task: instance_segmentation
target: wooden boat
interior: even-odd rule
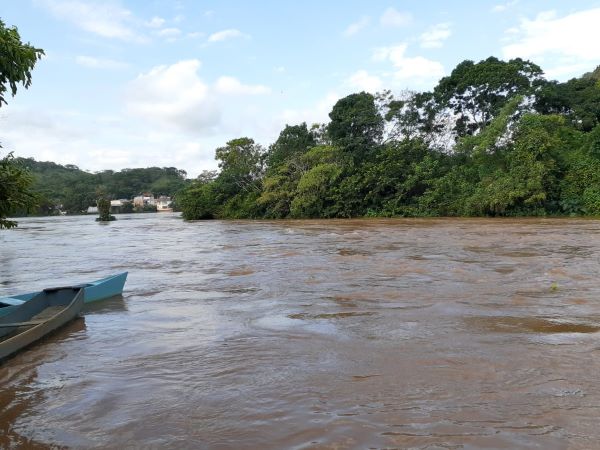
[[[80,287],[62,287],[46,289],[36,295],[31,299],[16,307],[6,315],[0,317],[0,360],[4,359],[47,335],[77,317],[84,305],[84,289]]]
[[[87,283],[76,285],[80,287],[84,288],[84,302],[87,303],[104,299],[117,295],[122,294],[123,288],[127,278],[128,272],[125,272]],[[12,311],[16,307],[34,298],[39,292],[30,292],[32,293],[21,294],[5,297],[0,297],[0,318]]]

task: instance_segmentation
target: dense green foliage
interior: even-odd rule
[[[156,195],[163,195],[172,196],[186,185],[186,172],[172,167],[162,168],[155,167],[145,168],[126,169],[116,172],[109,170],[96,173],[91,173],[81,170],[77,166],[69,165],[64,166],[51,162],[41,162],[28,158],[18,158],[20,165],[28,169],[32,176],[33,181],[32,190],[39,196],[39,206],[36,214],[53,214],[61,210],[71,214],[76,214],[86,211],[89,206],[95,205],[100,191],[112,199],[129,199],[143,192],[150,192]]]
[[[32,176],[22,165],[15,161],[11,153],[0,160],[0,228],[12,228],[18,224],[14,221],[9,220],[6,218],[19,210],[27,210],[33,207],[36,202],[36,198],[35,194],[31,192],[30,188],[32,181]]]
[[[263,174],[264,161],[262,147],[250,139],[244,137],[227,142],[226,146],[216,149],[216,157],[219,162],[220,174],[213,180],[212,176],[202,176],[188,189],[176,197],[176,201],[183,211],[183,216],[188,219],[197,218],[229,217],[234,218],[253,218],[261,215],[257,200],[260,193],[260,185]]]
[[[22,84],[27,89],[31,83],[31,71],[38,60],[44,54],[43,50],[35,48],[29,44],[22,43],[17,27],[7,28],[0,19],[0,107],[7,103],[5,97],[8,89],[13,97],[17,91],[18,85]],[[18,224],[14,221],[8,220],[7,217],[19,210],[28,210],[34,207],[36,203],[36,196],[29,190],[33,179],[28,172],[13,157],[11,153],[0,159],[0,229],[13,227]]]
[[[221,172],[204,174],[176,196],[186,219],[234,218],[281,218],[391,216],[600,215],[600,69],[563,83],[546,80],[538,65],[519,59],[504,61],[491,57],[480,62],[466,61],[461,63],[430,92],[406,92],[396,99],[388,90],[375,96],[364,92],[352,94],[338,101],[332,109],[329,124],[286,126],[276,141],[265,151],[248,138],[232,140],[215,152]]]

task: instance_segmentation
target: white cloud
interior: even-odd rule
[[[15,108],[9,110],[8,114],[0,123],[0,129],[6,138],[5,142],[7,149],[15,151],[18,155],[27,156],[32,156],[39,160],[50,160],[65,164],[73,164],[80,165],[88,156],[88,152],[91,156],[100,149],[102,144],[97,144],[93,131],[85,126],[86,120],[82,116],[71,111],[63,111],[59,110],[47,111],[32,109]]]
[[[373,60],[383,62],[388,61],[394,66],[393,78],[397,84],[402,84],[402,87],[427,87],[437,81],[444,75],[444,69],[441,63],[420,56],[412,57],[407,57],[405,54],[408,47],[407,44],[399,44],[394,46],[384,47],[376,49],[373,54]]]
[[[129,67],[129,64],[124,62],[110,59],[102,58],[98,58],[89,56],[81,55],[82,56],[77,56],[76,60],[77,64],[88,68],[99,69],[120,69]]]
[[[88,113],[73,111],[47,110],[42,106],[23,108],[12,104],[2,110],[0,116],[0,133],[5,151],[14,151],[18,155],[65,164],[75,164],[84,169],[97,170],[111,169],[116,170],[126,167],[173,166],[184,169],[193,177],[205,169],[215,169],[214,149],[233,138],[246,135],[259,139],[273,136],[264,132],[265,123],[270,125],[276,113],[266,114],[263,108],[264,97],[271,89],[262,85],[247,85],[235,78],[222,76],[208,81],[201,78],[201,62],[197,60],[184,60],[174,64],[154,67],[140,74],[124,86],[122,110],[110,116],[103,116],[96,111]],[[80,60],[90,64],[94,58]]]
[[[215,84],[215,88],[218,94],[233,95],[258,95],[267,94],[271,92],[270,88],[262,85],[243,85],[240,81],[233,77],[227,76],[220,76]]]
[[[355,89],[372,93],[379,91],[383,85],[381,78],[375,75],[371,75],[365,70],[359,70],[348,78],[347,83],[349,86]]]
[[[173,27],[171,28],[164,28],[160,30],[157,32],[157,36],[164,38],[169,42],[174,42],[178,37],[182,35],[182,33],[180,29]]]
[[[546,67],[548,73],[553,73],[574,76],[582,74],[576,71],[584,66],[593,69],[600,59],[600,48],[597,44],[600,40],[600,7],[576,12],[562,17],[558,16],[555,11],[551,11],[538,14],[533,20],[521,19],[517,34],[512,32],[512,42],[502,48],[504,58],[512,58],[519,57],[532,60],[537,63]]]
[[[160,30],[157,34],[162,37],[176,37],[181,35],[181,30],[177,28],[165,28]]]
[[[146,26],[150,27],[151,28],[159,28],[163,26],[165,22],[165,19],[155,16],[150,21],[146,22]]]
[[[363,16],[360,20],[356,22],[351,24],[344,30],[342,34],[346,37],[350,37],[356,34],[365,28],[370,24],[370,18],[367,16]]]
[[[73,111],[55,110],[40,110],[40,108],[21,108],[9,105],[0,123],[0,132],[3,137],[3,144],[6,150],[15,152],[16,156],[31,157],[41,161],[51,161],[61,164],[74,164],[85,170],[95,171],[108,169],[117,170],[128,167],[173,166],[186,170],[191,177],[206,169],[215,169],[214,150],[221,142],[212,138],[204,139],[200,142],[196,137],[153,130],[149,131],[147,126],[137,127],[124,117],[114,116],[107,117],[82,114]]]
[[[239,38],[248,38],[249,36],[236,29],[227,29],[211,34],[208,39],[208,42],[218,42],[230,39]]]
[[[319,123],[325,123],[329,122],[329,113],[340,97],[336,92],[330,91],[313,105],[309,107],[300,109],[285,109],[275,121],[273,129],[281,131],[281,130],[285,124],[298,124],[304,122],[306,122],[310,128],[310,124]]]
[[[439,23],[428,28],[425,32],[420,35],[420,43],[421,47],[426,48],[437,48],[442,47],[444,41],[450,37],[452,33],[450,23]]]
[[[411,14],[407,12],[401,12],[392,7],[386,9],[380,18],[380,22],[383,26],[396,27],[400,27],[405,26],[411,23],[413,18]]]
[[[118,39],[131,42],[144,42],[145,38],[136,32],[133,25],[136,20],[130,11],[122,7],[117,3],[105,2],[86,2],[78,0],[37,0],[36,3],[44,7],[51,12],[54,16],[71,23],[85,31],[104,37]]]
[[[176,130],[194,134],[222,131],[230,125],[221,120],[224,114],[232,110],[241,110],[245,104],[242,97],[268,94],[271,89],[262,85],[245,85],[234,77],[220,76],[213,85],[202,80],[198,74],[201,64],[199,60],[184,60],[169,66],[163,65],[152,68],[149,72],[141,74],[129,84],[126,99],[126,107],[128,112],[149,122],[167,129]]]
[[[519,0],[513,0],[505,3],[495,5],[492,9],[492,12],[497,13],[503,12],[509,9],[517,4]]]
[[[220,112],[215,102],[209,94],[209,86],[199,78],[197,72],[201,64],[199,60],[185,60],[169,66],[163,65],[152,68],[149,72],[141,74],[129,84],[126,99],[126,107],[129,112],[148,121],[166,128],[177,129],[189,132],[201,132],[217,125],[220,118]]]
[[[571,78],[575,76],[580,76],[585,73],[590,71],[596,67],[594,64],[590,65],[591,64],[586,62],[582,63],[571,63],[567,61],[559,61],[560,64],[556,65],[545,70],[545,76],[549,79],[559,79],[563,80]]]

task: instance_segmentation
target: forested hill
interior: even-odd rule
[[[478,62],[467,60],[460,63],[430,91],[370,94],[362,91],[338,100],[329,114],[329,122],[308,127],[305,123],[287,125],[273,144],[265,149],[248,136],[232,140],[215,150],[221,173],[215,176],[202,176],[177,197],[185,218],[251,218],[400,216],[600,215],[600,69],[565,82],[547,80],[538,64],[517,58],[507,62],[491,57]]]
[[[33,189],[40,197],[38,214],[50,214],[57,211],[58,205],[62,205],[62,210],[75,214],[86,210],[88,206],[95,205],[98,197],[101,192],[114,199],[129,199],[143,192],[150,192],[157,196],[162,195],[172,196],[186,185],[186,172],[172,167],[162,168],[157,167],[126,169],[119,171],[108,170],[95,173],[86,172],[73,165],[61,165],[51,162],[36,161],[31,158],[18,158],[19,162],[29,169],[34,178]]]

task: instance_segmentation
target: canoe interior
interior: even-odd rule
[[[15,308],[0,318],[0,359],[3,359],[38,340],[78,316],[83,306],[83,289],[79,287],[65,287],[41,292],[28,301]]]

